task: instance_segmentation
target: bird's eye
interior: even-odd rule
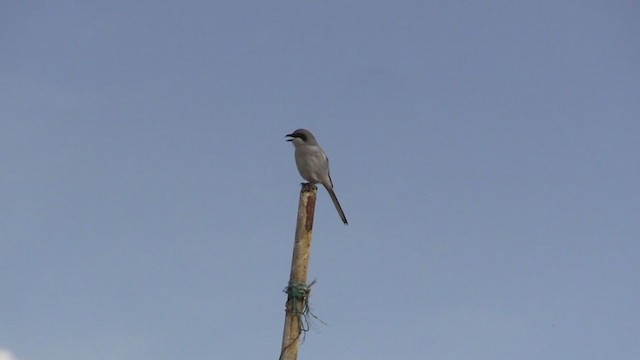
[[[302,141],[306,142],[307,140],[307,139],[306,135],[303,134],[299,134],[298,136]]]

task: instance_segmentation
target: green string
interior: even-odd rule
[[[296,341],[300,340],[303,344],[306,337],[306,332],[309,331],[311,323],[311,318],[316,319],[324,324],[326,324],[310,311],[309,300],[311,288],[315,283],[315,280],[308,284],[294,281],[290,281],[287,287],[282,291],[288,294],[288,299],[287,304],[291,306],[291,311],[298,321],[299,327],[299,332],[296,337]],[[282,358],[285,349],[281,350],[280,359]],[[287,347],[293,344],[292,341]]]
[[[309,303],[309,299],[311,288],[315,282],[315,279],[312,283],[308,284],[300,282],[291,281],[287,287],[283,290],[288,294],[289,299],[291,302],[291,309],[298,322],[300,331],[303,336],[302,340],[304,343],[304,336],[309,329],[310,320],[309,319],[310,312]]]

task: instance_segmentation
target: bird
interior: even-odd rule
[[[329,194],[338,213],[343,223],[348,226],[347,219],[334,191],[329,169],[329,160],[313,134],[309,130],[303,129],[298,129],[289,134],[285,135],[295,148],[295,161],[300,175],[311,184],[322,184]]]

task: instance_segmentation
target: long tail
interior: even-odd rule
[[[327,185],[328,184],[323,184],[325,188],[329,194],[340,217],[345,225],[348,225],[348,222],[343,210],[340,204],[332,187]]]

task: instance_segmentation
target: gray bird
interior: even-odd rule
[[[348,222],[333,189],[333,184],[330,176],[329,165],[329,160],[312,133],[305,129],[297,129],[292,133],[286,135],[288,141],[292,142],[295,148],[295,159],[297,167],[301,176],[312,184],[322,184],[328,192],[344,224],[348,226]]]

